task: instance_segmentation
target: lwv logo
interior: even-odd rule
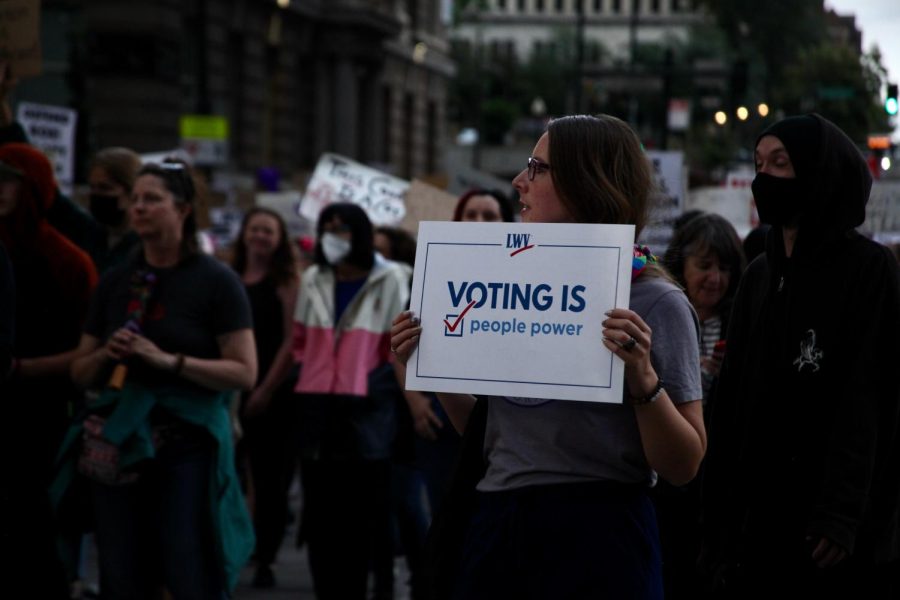
[[[513,233],[508,233],[506,237],[506,247],[510,249],[514,249],[514,251],[510,253],[510,256],[514,256],[519,253],[531,248],[535,245],[530,243],[531,234],[523,233],[519,234]]]

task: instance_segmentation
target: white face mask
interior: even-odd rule
[[[326,232],[321,236],[321,243],[322,251],[327,262],[333,266],[338,264],[350,254],[352,246],[350,241],[340,237],[334,233]]]

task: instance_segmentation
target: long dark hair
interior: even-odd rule
[[[695,255],[705,256],[710,253],[715,255],[721,265],[727,265],[730,273],[729,286],[716,310],[730,302],[736,292],[741,276],[746,266],[746,261],[740,238],[732,225],[724,218],[714,213],[704,213],[689,220],[675,230],[663,260],[664,265],[683,288],[687,289],[684,272],[686,258]]]
[[[345,261],[349,264],[365,270],[371,270],[374,264],[374,236],[372,224],[365,212],[360,206],[350,203],[333,203],[324,208],[320,214],[317,224],[317,240],[315,250],[314,262],[321,266],[329,266],[321,247],[321,239],[325,225],[336,218],[343,224],[347,226],[351,233],[351,250]]]
[[[297,265],[295,255],[292,251],[291,243],[284,220],[276,211],[263,207],[254,207],[247,212],[242,221],[241,228],[234,246],[234,255],[232,261],[232,267],[239,274],[243,274],[247,266],[247,249],[244,237],[250,221],[255,215],[267,215],[276,220],[279,233],[279,241],[270,259],[267,276],[278,286],[290,284],[297,279]]]
[[[550,174],[557,194],[577,223],[634,224],[637,239],[647,220],[652,183],[650,164],[635,133],[624,121],[608,115],[573,115],[552,120],[548,125]]]
[[[196,187],[190,167],[182,160],[166,158],[161,164],[149,163],[142,167],[136,176],[152,175],[162,180],[166,189],[173,195],[176,204],[186,204],[191,208],[184,221],[182,228],[181,253],[185,257],[199,253],[199,247],[197,239],[196,200]]]
[[[381,226],[376,228],[375,233],[384,235],[388,240],[390,244],[390,254],[387,258],[396,262],[401,262],[413,267],[415,260],[417,243],[415,237],[408,232],[398,227]]]

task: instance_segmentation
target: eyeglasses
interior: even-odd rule
[[[527,176],[529,181],[533,181],[536,175],[536,174],[545,172],[550,170],[551,166],[547,163],[534,157],[529,157],[527,161]]]

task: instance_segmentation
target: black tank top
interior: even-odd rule
[[[261,382],[267,373],[283,340],[283,306],[277,292],[277,287],[273,280],[267,277],[256,284],[244,284],[250,301],[252,311],[254,334],[257,349],[258,365],[258,374],[257,383]]]

